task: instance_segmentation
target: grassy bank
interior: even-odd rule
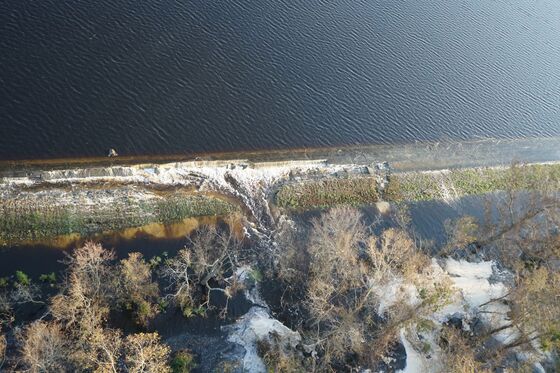
[[[373,178],[369,177],[361,177],[345,179],[328,179],[320,181],[305,181],[282,186],[276,196],[276,202],[279,207],[297,210],[324,208],[342,204],[353,205],[362,205],[374,203],[380,200],[392,202],[409,201],[419,201],[454,198],[470,195],[480,195],[502,190],[541,190],[545,188],[559,189],[560,183],[560,164],[537,164],[533,165],[518,165],[506,168],[481,168],[459,169],[448,171],[426,172],[415,172],[396,174],[391,175],[388,183],[382,191]]]
[[[108,231],[117,231],[133,227],[137,227],[156,222],[167,224],[177,222],[190,217],[221,215],[226,215],[236,210],[236,206],[215,197],[184,195],[158,199],[154,198],[144,201],[129,201],[125,204],[108,204],[100,203],[94,206],[68,205],[55,205],[32,203],[27,203],[20,201],[4,201],[0,203],[0,245],[7,245],[27,241],[38,241],[68,234],[79,234],[85,236]]]
[[[529,190],[558,189],[560,181],[560,164],[538,164],[534,165],[517,165],[506,168],[484,168],[460,169],[443,172],[409,173],[392,175],[383,197],[389,201],[418,201],[453,198],[471,195],[481,195],[498,191],[511,190]]]
[[[358,205],[366,203],[373,203],[379,200],[378,188],[375,178],[369,177],[356,177],[358,178],[338,179],[327,179],[316,181],[308,181],[295,184],[288,184],[282,187],[278,192],[276,196],[276,203],[281,207],[293,209],[307,209],[326,208],[335,205],[343,204],[352,205]]]

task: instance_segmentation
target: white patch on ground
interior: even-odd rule
[[[250,287],[250,283],[255,281],[249,279],[253,270],[250,266],[246,265],[238,268],[235,272],[235,276],[237,276],[238,280],[246,285],[246,287],[249,286],[249,288],[244,291],[246,299],[256,305],[259,305],[261,308],[268,309],[266,302],[262,298],[259,293],[258,284],[251,286]]]
[[[228,341],[241,345],[245,350],[245,354],[243,358],[243,371],[249,372],[262,373],[266,373],[266,368],[264,363],[258,355],[257,348],[257,342],[260,340],[270,340],[271,333],[277,335],[284,346],[288,345],[294,347],[301,342],[301,337],[298,332],[293,331],[277,320],[271,317],[266,309],[259,307],[252,307],[248,312],[237,321],[234,325],[226,328],[231,329],[228,337]]]
[[[481,319],[481,321],[495,329],[510,324],[507,314],[510,310],[509,306],[501,302],[493,302],[485,304],[491,300],[505,296],[508,290],[504,284],[500,282],[496,283],[490,283],[489,279],[493,273],[494,262],[490,261],[475,263],[468,262],[463,260],[459,261],[452,259],[448,259],[445,264],[446,271],[450,276],[456,288],[460,291],[464,301],[462,305],[464,317],[469,320],[476,315]],[[514,330],[506,329],[495,334],[494,337],[502,343],[506,343],[515,336]],[[459,308],[455,306],[454,312],[462,312]],[[453,305],[449,308],[453,309]]]
[[[326,166],[324,160],[310,161],[298,161],[278,163],[272,163],[262,166],[255,167],[242,160],[232,160],[227,162],[181,162],[156,165],[138,165],[127,167],[123,166],[94,169],[73,169],[41,172],[43,179],[51,183],[66,182],[86,182],[106,180],[112,180],[124,182],[150,183],[168,185],[176,185],[191,184],[194,177],[201,176],[218,183],[225,182],[224,176],[228,174],[233,175],[236,179],[243,180],[249,183],[263,182],[269,182],[277,178],[282,177],[294,171],[306,171],[312,169],[322,169],[336,171],[343,166]],[[22,178],[6,178],[4,182],[34,181],[26,176]]]
[[[504,284],[500,282],[493,283],[489,280],[496,270],[494,261],[486,261],[474,263],[461,260],[447,259],[441,268],[433,258],[432,267],[428,273],[428,282],[441,281],[445,277],[449,276],[456,290],[449,303],[441,309],[427,317],[436,324],[436,330],[418,333],[415,326],[401,330],[401,342],[405,348],[407,356],[406,368],[401,372],[405,373],[416,372],[438,372],[441,360],[441,351],[437,345],[435,337],[442,324],[454,316],[462,317],[465,327],[475,317],[479,318],[483,323],[493,329],[509,324],[507,314],[510,310],[508,305],[498,301],[484,304],[491,300],[502,297],[507,294],[508,290]],[[385,310],[400,299],[409,300],[409,305],[418,302],[412,297],[400,298],[399,291],[403,286],[402,281],[394,279],[376,291],[380,296],[380,310]],[[494,336],[500,343],[507,343],[516,336],[514,330],[506,329],[495,334]],[[418,349],[425,343],[430,344],[430,360]],[[421,341],[417,338],[418,334],[422,334]],[[408,289],[409,294],[413,293]]]
[[[258,306],[253,307],[232,326],[226,326],[224,329],[229,331],[228,341],[241,345],[245,350],[245,354],[243,358],[243,372],[265,373],[267,371],[264,363],[258,355],[257,348],[257,342],[261,340],[267,340],[271,342],[270,338],[271,334],[275,334],[278,338],[282,347],[288,347],[293,348],[301,342],[301,337],[299,333],[291,330],[279,321],[270,316],[268,307],[258,292],[258,286],[249,286],[245,293],[246,298]],[[252,270],[250,266],[243,266],[236,270],[235,275],[242,281],[247,284],[250,282],[249,277]]]
[[[406,337],[406,333],[404,329],[400,329],[400,338],[406,352],[406,364],[405,369],[397,371],[403,373],[424,373],[430,371],[427,364],[426,360],[423,355],[422,355],[416,351]]]
[[[379,286],[374,285],[374,292],[379,303],[377,313],[382,316],[389,308],[400,301],[404,301],[410,305],[417,305],[420,301],[416,287],[411,284],[405,284],[402,279],[398,277],[394,277],[388,282],[383,285]]]
[[[376,203],[375,204],[375,205],[377,209],[380,214],[386,214],[390,212],[391,210],[391,204],[385,201],[380,201]]]

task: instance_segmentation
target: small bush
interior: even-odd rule
[[[194,361],[194,357],[189,351],[185,350],[181,350],[176,352],[171,362],[171,369],[173,373],[188,373],[197,366]]]
[[[52,284],[56,283],[56,274],[53,272],[52,272],[48,274],[44,274],[40,275],[39,280],[46,283]]]
[[[24,286],[29,286],[31,283],[31,281],[28,275],[23,272],[18,270],[15,274],[16,277],[16,281],[20,284]]]
[[[249,273],[250,278],[254,283],[258,283],[262,281],[263,279],[263,275],[261,271],[257,269],[252,269]]]
[[[259,340],[257,343],[257,353],[263,360],[266,366],[268,373],[290,373],[303,372],[307,371],[304,367],[302,361],[296,356],[284,352],[276,343],[272,344],[266,340]]]
[[[199,307],[189,307],[187,306],[182,309],[183,315],[186,318],[190,318],[196,316],[204,316],[206,313],[206,308],[201,306]]]

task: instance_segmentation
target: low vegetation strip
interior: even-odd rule
[[[532,165],[516,165],[506,168],[481,168],[459,169],[442,172],[409,173],[392,175],[384,193],[384,198],[389,201],[417,201],[455,198],[470,195],[479,195],[506,190],[539,190],[545,187],[557,189],[560,185],[560,164],[534,164]]]
[[[390,175],[388,182],[383,189],[376,183],[376,179],[371,177],[335,178],[318,181],[303,181],[282,186],[276,196],[276,202],[279,207],[297,210],[301,210],[331,207],[337,205],[351,205],[355,206],[374,203],[380,200],[392,202],[410,201],[443,200],[470,195],[479,195],[504,190],[538,190],[544,187],[560,189],[560,164],[532,164],[498,168],[472,168],[430,172],[413,172]]]
[[[116,231],[132,227],[137,227],[151,223],[170,223],[177,222],[189,217],[223,215],[227,215],[236,210],[235,206],[218,198],[203,196],[184,195],[186,196],[173,196],[165,198],[153,198],[143,201],[127,201],[127,203],[102,203],[86,206],[77,204],[57,205],[36,202],[28,203],[20,201],[5,201],[0,203],[0,245],[6,245],[26,241],[35,241],[70,234],[79,234],[84,236],[107,231]]]
[[[348,205],[360,205],[366,203],[373,203],[379,200],[379,196],[376,179],[372,177],[355,177],[357,178],[333,179],[328,179],[311,181],[307,181],[295,184],[287,184],[280,189],[276,196],[276,202],[280,207],[305,210],[305,209],[326,208],[331,206],[343,204]]]

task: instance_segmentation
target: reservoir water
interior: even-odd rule
[[[196,152],[408,142],[447,139],[500,138],[560,135],[560,3],[556,0],[483,0],[461,1],[439,0],[300,0],[164,1],[102,0],[4,0],[0,2],[0,159],[48,158],[106,155],[108,148],[116,148],[121,155],[186,154]]]

